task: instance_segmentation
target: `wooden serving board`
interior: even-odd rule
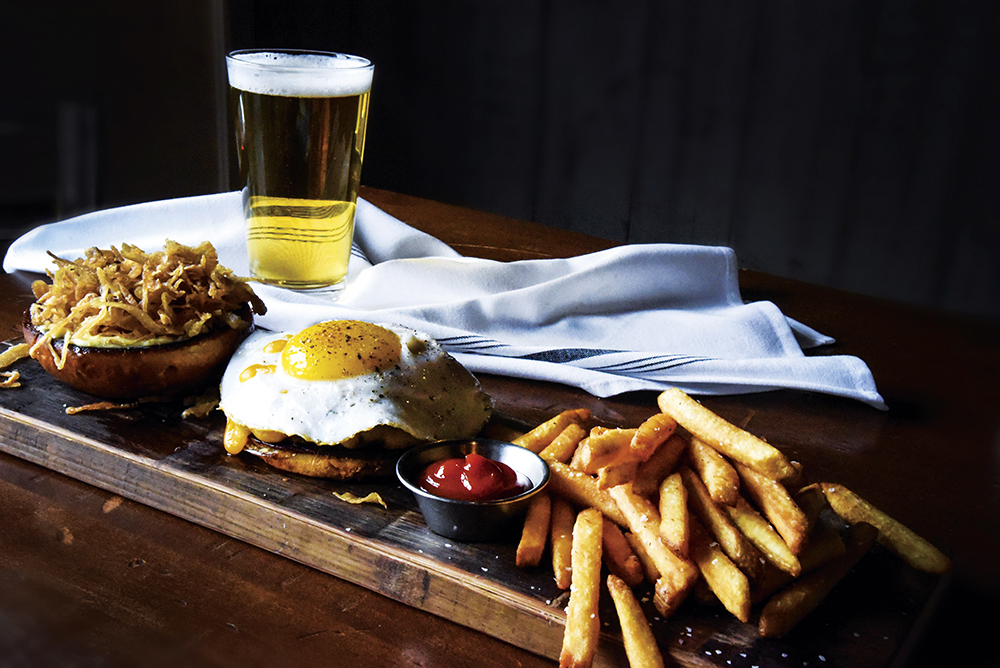
[[[395,479],[347,484],[316,480],[278,472],[249,458],[228,456],[221,447],[224,417],[182,419],[180,402],[144,404],[138,409],[67,414],[65,408],[95,401],[53,380],[29,359],[15,365],[22,375],[22,388],[0,391],[0,450],[250,543],[542,655],[557,659],[561,645],[567,595],[554,585],[550,567],[523,569],[514,566],[515,536],[491,544],[464,544],[442,538],[427,530],[411,496]],[[919,630],[943,582],[905,567],[894,557],[877,548],[827,600],[785,640],[759,639],[754,626],[743,624],[720,608],[688,602],[669,620],[658,619],[648,596],[643,598],[661,647],[683,666],[767,666],[771,665],[888,666],[901,657]],[[626,665],[610,597],[603,595],[601,616],[607,630],[596,665]],[[344,503],[334,493],[350,492],[361,497],[374,490],[389,506]],[[490,426],[495,431],[517,422],[505,417],[503,401],[498,401],[498,416]],[[546,408],[553,414],[564,407],[555,402]]]

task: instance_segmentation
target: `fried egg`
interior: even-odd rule
[[[355,448],[377,439],[386,447],[402,447],[417,441],[431,441],[476,436],[491,414],[491,401],[474,376],[427,335],[393,324],[375,324],[359,321],[327,321],[294,333],[259,330],[250,335],[233,355],[221,380],[220,405],[228,420],[226,449],[232,454],[242,449],[238,432],[251,433],[264,442],[276,442],[293,435],[318,445],[340,445]],[[406,438],[391,438],[394,429],[406,433]]]

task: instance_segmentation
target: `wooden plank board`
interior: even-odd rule
[[[342,484],[279,473],[248,458],[227,456],[221,445],[224,418],[219,414],[206,419],[180,419],[180,403],[147,404],[136,410],[66,414],[65,407],[85,404],[92,400],[54,381],[29,359],[18,364],[24,385],[16,390],[0,392],[0,450],[226,534],[545,656],[557,658],[561,643],[566,595],[555,586],[549,568],[519,569],[514,564],[514,538],[494,544],[464,544],[444,539],[427,530],[411,496],[394,480]],[[902,567],[889,555],[878,551],[804,624],[802,631],[779,641],[758,638],[754,627],[742,624],[718,608],[688,603],[670,620],[657,619],[649,600],[645,602],[661,645],[680,665],[767,665],[774,663],[873,666],[889,666],[917,631],[941,581]],[[605,595],[601,615],[607,630],[597,665],[625,665],[610,602]],[[361,496],[376,490],[389,506],[351,505],[333,495],[347,491]]]

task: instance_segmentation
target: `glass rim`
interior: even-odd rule
[[[242,66],[256,67],[262,69],[289,71],[312,71],[318,69],[326,69],[307,65],[269,64],[253,59],[248,59],[240,56],[259,54],[274,54],[296,56],[318,56],[335,59],[343,62],[344,66],[335,68],[353,70],[373,68],[372,62],[368,59],[360,56],[339,52],[305,49],[263,48],[233,50],[227,54],[226,59],[238,62]]]

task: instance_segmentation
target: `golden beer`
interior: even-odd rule
[[[258,280],[297,289],[329,288],[340,284],[347,274],[363,155],[373,66],[367,60],[340,53],[273,52],[236,52],[227,59],[235,119],[240,172],[247,225],[247,245],[251,274]]]

